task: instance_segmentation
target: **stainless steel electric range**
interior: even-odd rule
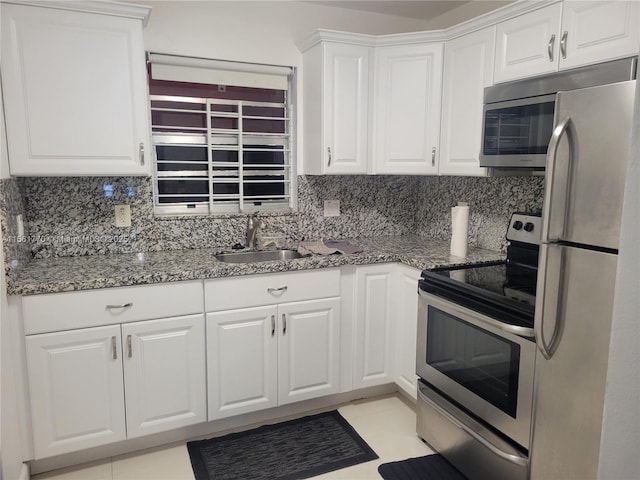
[[[419,382],[417,431],[422,438],[451,462],[471,480],[491,478],[526,480],[528,468],[536,345],[534,339],[534,313],[541,220],[538,214],[513,213],[509,223],[506,237],[509,242],[506,262],[464,268],[425,270],[419,283],[418,333],[416,367]]]

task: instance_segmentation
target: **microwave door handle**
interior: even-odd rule
[[[566,117],[554,128],[547,151],[546,178],[544,205],[542,219],[541,242],[546,243],[553,242],[557,239],[551,239],[550,236],[552,213],[554,209],[554,205],[553,201],[554,197],[553,192],[557,187],[555,186],[557,171],[557,154],[561,138],[566,134],[569,140],[570,152],[573,150],[573,137],[570,133],[572,122],[571,117]],[[562,208],[563,229],[564,229],[566,201]],[[566,185],[560,190],[565,192],[565,201],[567,196],[568,185]]]
[[[542,244],[540,248],[540,262],[538,268],[538,284],[536,290],[536,302],[534,320],[535,339],[537,347],[545,359],[550,360],[557,349],[563,331],[563,317],[558,310],[562,302],[561,294],[564,283],[564,247],[557,244]],[[549,321],[553,316],[553,329],[550,341],[546,341],[544,325],[545,320]]]

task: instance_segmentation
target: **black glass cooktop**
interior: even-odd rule
[[[533,327],[536,283],[537,279],[537,268],[511,263],[503,262],[498,264],[482,265],[456,269],[445,269],[427,270],[423,272],[419,285],[421,290],[447,299],[492,317],[518,326]]]

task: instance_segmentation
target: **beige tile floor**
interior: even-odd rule
[[[415,412],[413,407],[397,394],[350,402],[338,408],[343,417],[348,421],[379,456],[378,460],[331,472],[314,478],[324,480],[373,480],[381,478],[377,472],[377,467],[382,463],[430,454],[432,450],[418,438],[415,432]],[[115,457],[101,461],[33,476],[31,480],[190,480],[194,479],[185,442]]]

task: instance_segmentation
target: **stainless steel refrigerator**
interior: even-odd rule
[[[559,93],[556,102],[554,132],[548,149],[541,249],[537,289],[535,326],[537,347],[534,396],[534,412],[530,458],[530,480],[597,479],[608,356],[625,176],[628,162],[635,89],[635,80],[615,84]]]

